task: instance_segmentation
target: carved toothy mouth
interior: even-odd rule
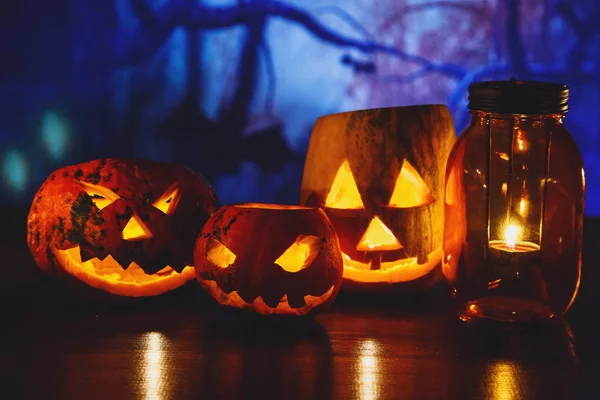
[[[419,278],[425,275],[435,268],[441,261],[442,252],[441,246],[429,254],[427,262],[423,264],[419,264],[416,257],[408,258],[387,262],[382,262],[379,270],[370,270],[371,263],[365,263],[353,260],[346,254],[342,252],[344,267],[343,278],[358,282],[378,283],[380,282],[393,283],[411,281]]]
[[[132,297],[153,296],[167,292],[181,286],[188,281],[194,278],[195,274],[193,266],[186,266],[180,274],[169,266],[167,266],[154,274],[146,274],[138,264],[131,262],[126,270],[110,254],[103,259],[93,258],[83,262],[81,257],[79,245],[66,250],[54,249],[53,253],[64,270],[71,275],[91,286],[113,294]]]
[[[285,293],[276,307],[269,307],[259,295],[252,303],[248,303],[240,297],[237,291],[233,291],[228,294],[219,288],[216,281],[212,280],[205,281],[199,280],[201,286],[207,291],[221,304],[238,308],[246,309],[254,311],[264,315],[279,314],[303,315],[307,313],[317,306],[327,301],[332,295],[334,291],[334,285],[331,286],[329,290],[320,296],[305,295],[304,298],[306,305],[296,308],[290,306],[287,297]]]

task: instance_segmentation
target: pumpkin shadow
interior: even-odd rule
[[[257,318],[247,315],[240,318],[229,313],[215,316],[206,323],[200,339],[203,350],[203,364],[197,383],[199,393],[217,398],[333,398],[333,354],[327,332],[314,318]]]
[[[99,290],[90,287],[69,277],[67,282],[58,281],[48,276],[39,277],[36,296],[29,299],[30,307],[40,308],[48,310],[62,310],[66,312],[74,312],[91,315],[107,312],[131,311],[130,312],[153,310],[178,309],[193,309],[208,310],[214,308],[212,299],[202,291],[195,278],[176,289],[157,296],[141,297],[132,297],[118,296]]]
[[[374,311],[385,316],[398,316],[399,314],[414,315],[437,315],[444,314],[449,316],[453,313],[452,306],[452,300],[449,294],[449,287],[445,282],[440,281],[428,290],[416,294],[408,295],[401,291],[371,292],[365,293],[344,291],[343,286],[335,301],[331,306],[331,310],[345,312],[370,312]]]
[[[92,313],[92,308],[33,308],[23,312],[9,330],[0,335],[3,339],[2,354],[8,363],[0,371],[11,377],[11,385],[5,387],[17,397],[35,398],[41,392],[48,398],[83,398],[92,392],[97,398],[134,397],[163,393],[169,398],[332,398],[333,365],[331,345],[325,329],[312,318],[258,318],[250,313],[229,313],[220,306],[206,309],[174,307],[126,309],[111,308]],[[32,374],[36,377],[36,385],[27,385],[26,378]]]

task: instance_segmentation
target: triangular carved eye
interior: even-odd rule
[[[345,209],[359,209],[364,207],[361,197],[347,160],[345,160],[342,164],[337,172],[325,202],[325,206],[330,208]]]
[[[101,210],[120,198],[120,197],[111,190],[101,186],[82,181],[76,181],[82,188],[91,199],[99,210]]]
[[[168,215],[172,215],[176,208],[180,198],[180,192],[178,186],[172,186],[158,199],[153,203],[153,206]]]
[[[434,200],[430,190],[427,186],[418,172],[407,160],[404,160],[400,173],[397,179],[396,184],[388,206],[400,208],[411,208],[431,204]]]
[[[320,237],[309,235],[300,235],[297,239],[275,262],[277,264],[285,271],[295,273],[310,266],[319,253],[320,251],[322,241]]]
[[[218,267],[223,269],[227,268],[234,263],[237,257],[233,252],[222,243],[216,239],[210,236],[206,244],[205,252],[207,260],[214,265]]]

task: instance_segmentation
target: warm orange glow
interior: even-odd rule
[[[153,206],[168,215],[172,215],[174,212],[179,202],[180,198],[180,193],[179,188],[175,187],[171,187],[158,199],[153,203]]]
[[[182,285],[189,280],[195,278],[194,266],[186,266],[180,274],[168,266],[153,274],[146,274],[139,265],[133,262],[125,269],[110,255],[103,259],[93,258],[84,262],[82,262],[79,245],[66,250],[53,250],[57,260],[66,272],[93,287],[101,289],[113,294],[133,297],[158,295],[174,289]]]
[[[359,379],[359,395],[361,400],[373,400],[379,398],[380,386],[379,380],[380,376],[379,365],[379,346],[377,342],[373,340],[368,339],[362,341],[359,345],[358,349],[359,353],[357,371]]]
[[[208,261],[214,265],[218,267],[223,269],[227,268],[235,262],[236,255],[223,244],[214,238],[210,237],[207,242],[206,247],[206,256]]]
[[[252,303],[248,303],[241,298],[236,290],[228,294],[224,292],[220,289],[215,281],[211,280],[199,280],[200,285],[215,299],[221,304],[238,308],[250,310],[257,312],[264,315],[278,314],[297,315],[303,315],[307,313],[317,306],[326,302],[333,294],[335,287],[332,285],[329,290],[320,296],[305,295],[304,300],[306,305],[301,307],[295,308],[290,306],[286,295],[283,296],[276,307],[269,307],[259,295]]]
[[[166,369],[167,365],[164,359],[164,354],[167,350],[165,345],[167,341],[166,337],[160,333],[156,332],[148,332],[142,336],[142,346],[144,346],[144,359],[140,369],[143,374],[143,389],[145,389],[145,400],[161,400],[163,397],[163,393],[165,381],[163,375]]]
[[[505,241],[508,247],[513,251],[518,240],[520,235],[521,229],[519,226],[513,224],[509,224],[505,229]]]
[[[420,265],[415,257],[386,262],[381,262],[380,269],[374,270],[370,269],[371,264],[353,260],[346,254],[342,252],[342,257],[344,265],[343,277],[345,279],[357,282],[366,282],[370,283],[385,282],[390,283],[405,282],[417,279],[427,274],[440,264],[442,256],[441,246],[428,255],[427,261]]]
[[[340,167],[335,177],[332,185],[325,202],[326,207],[341,209],[358,209],[364,207],[359,191],[351,171],[348,161],[346,159]]]
[[[523,377],[522,372],[518,365],[517,365],[512,362],[502,361],[498,361],[486,367],[487,382],[485,392],[487,397],[494,400],[506,400],[520,398],[523,394],[521,388],[521,382],[523,382]]]
[[[395,250],[403,248],[403,247],[391,231],[378,217],[374,217],[371,221],[368,227],[356,248],[357,250],[361,251],[384,250]]]
[[[124,228],[122,232],[122,238],[125,240],[141,240],[151,238],[152,234],[142,221],[138,217],[134,215],[130,219]]]
[[[396,184],[389,203],[390,206],[401,208],[408,208],[431,204],[434,200],[431,192],[416,169],[406,160],[404,160],[400,173],[397,179]]]
[[[301,235],[294,244],[293,244],[274,262],[287,272],[295,273],[310,266],[319,253],[320,249],[321,238],[310,235]]]
[[[97,207],[101,210],[120,198],[119,196],[109,189],[98,185],[96,185],[82,181],[76,181],[83,189],[88,195]]]
[[[519,214],[524,217],[526,217],[528,213],[528,204],[529,202],[523,198],[522,198],[519,203]]]
[[[522,228],[517,225],[508,223],[504,230],[504,240],[490,240],[489,243],[490,248],[507,252],[523,253],[536,251],[540,251],[540,245],[538,244],[526,241],[521,241],[521,236]]]

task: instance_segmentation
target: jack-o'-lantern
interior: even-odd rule
[[[50,175],[35,195],[28,217],[28,245],[39,267],[47,272],[72,283],[78,282],[111,294],[130,297],[155,296],[177,288],[194,278],[193,261],[193,246],[203,224],[219,206],[213,191],[204,179],[186,167],[153,161],[120,159],[101,159],[59,169]]]
[[[446,107],[441,105],[418,106],[375,109],[342,113],[320,117],[314,125],[306,159],[301,191],[300,204],[323,208],[332,222],[339,237],[344,263],[344,289],[373,290],[392,289],[400,293],[413,293],[427,288],[441,277],[439,270],[443,221],[443,200],[445,163],[455,139],[452,119]]]
[[[206,223],[195,245],[194,262],[199,283],[211,296],[221,304],[265,314],[305,315],[333,301],[341,285],[343,267],[338,240],[330,222],[322,210],[308,207],[248,203],[221,207]]]

